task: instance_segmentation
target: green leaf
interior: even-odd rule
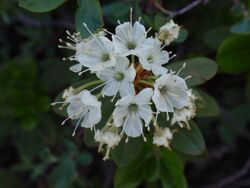
[[[1,187],[6,188],[14,188],[18,187],[19,188],[23,188],[25,187],[21,179],[18,178],[15,174],[11,172],[6,170],[0,169],[0,183]]]
[[[90,153],[86,152],[84,152],[80,153],[77,157],[77,162],[82,166],[87,166],[91,164],[93,160],[92,155]]]
[[[74,161],[69,159],[68,159],[64,161],[61,161],[53,170],[49,176],[49,180],[51,187],[58,188],[67,188],[74,179],[76,178],[77,174],[76,169],[76,165]]]
[[[187,85],[190,86],[190,87],[199,85],[204,83],[210,79],[216,74],[217,70],[217,66],[216,62],[210,59],[203,57],[198,57],[196,58],[190,59],[172,63],[166,66],[167,69],[170,69],[174,71],[178,71],[183,65],[183,63],[186,63],[186,67],[181,71],[179,75],[184,78],[191,75],[192,76],[191,78],[187,80]]]
[[[185,177],[183,173],[183,167],[182,163],[176,154],[172,151],[170,151],[164,148],[161,152],[162,158],[160,162],[160,178],[163,188],[185,188],[187,187]]]
[[[157,13],[154,18],[154,27],[153,28],[157,31],[158,31],[160,27],[164,25],[166,23],[166,19],[164,15],[161,13]]]
[[[102,13],[100,4],[98,0],[79,0],[80,4],[79,8],[76,11],[75,19],[76,23],[76,30],[81,33],[82,37],[88,37],[91,35],[83,25],[83,23],[86,23],[91,32],[95,32],[103,27]]]
[[[123,139],[118,146],[113,150],[112,149],[111,155],[112,153],[112,158],[119,167],[123,166],[129,163],[135,159],[140,152],[142,148],[143,144],[143,140],[140,136],[139,138],[134,138],[129,140],[128,143],[125,143]]]
[[[147,165],[149,161],[150,162],[151,162],[151,158],[150,157],[152,156],[151,149],[145,144],[143,149],[139,155],[138,155],[134,161],[127,165],[122,167],[119,167],[116,169],[114,183],[114,188],[135,188],[141,183],[144,178],[144,176],[147,177],[146,174],[145,170],[151,171],[153,170],[145,167],[151,167]],[[127,156],[122,156],[125,157]]]
[[[191,121],[189,123],[191,129],[189,130],[185,128],[178,128],[178,132],[174,134],[173,141],[172,139],[171,145],[174,149],[182,153],[193,156],[202,154],[205,150],[205,143],[202,134],[199,129],[195,122]]]
[[[250,70],[250,65],[249,61],[250,57],[250,35],[246,35],[238,36],[240,35],[236,36],[233,36],[227,39],[222,43],[218,52],[217,59],[218,63],[220,67],[224,72],[231,73],[242,73],[246,72]]]
[[[217,50],[222,42],[226,39],[225,38],[229,37],[230,35],[229,27],[227,26],[219,26],[221,27],[216,27],[211,29],[206,32],[203,38],[204,43],[210,48],[214,50]]]
[[[220,109],[218,105],[214,99],[206,93],[204,91],[200,90],[193,90],[196,96],[197,94],[198,98],[196,101],[196,116],[199,117],[208,117],[215,116],[219,115],[220,111]]]
[[[237,34],[250,34],[250,19],[248,18],[246,18],[234,24],[230,29],[231,32]]]
[[[177,43],[181,43],[184,42],[187,38],[188,37],[188,33],[189,33],[187,29],[183,28],[181,28],[177,39],[173,42]]]
[[[67,0],[19,0],[19,6],[28,10],[32,12],[47,12],[55,9],[65,2]]]

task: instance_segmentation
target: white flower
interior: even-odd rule
[[[158,146],[163,146],[167,148],[171,148],[169,146],[169,144],[173,137],[173,135],[169,128],[165,128],[155,127],[155,132],[153,138],[153,144],[156,144]]]
[[[103,145],[106,145],[106,153],[103,159],[105,160],[109,158],[109,155],[110,149],[114,148],[117,144],[118,145],[121,139],[121,137],[118,133],[118,129],[117,128],[112,126],[107,128],[105,127],[101,130],[97,130],[95,133],[95,134],[94,138],[96,142],[99,142],[99,147],[98,151],[100,152],[102,148]]]
[[[73,133],[73,136],[79,124],[81,124],[81,127],[90,128],[91,128],[101,120],[101,102],[99,102],[95,96],[91,95],[89,91],[87,90],[83,90],[78,94],[67,98],[66,102],[70,104],[67,107],[67,112],[70,120],[71,119],[78,119],[78,122]]]
[[[126,96],[122,98],[116,103],[116,107],[113,113],[114,123],[115,126],[118,127],[123,126],[122,132],[125,132],[126,135],[130,137],[137,137],[141,135],[144,137],[143,132],[143,126],[144,124],[146,128],[149,124],[152,118],[152,111],[150,106],[150,102],[153,92],[151,88],[145,88],[147,89],[143,89],[140,93],[135,96],[131,95]]]
[[[147,70],[152,70],[153,74],[158,75],[163,74],[167,72],[167,69],[161,66],[164,64],[168,63],[169,59],[169,54],[167,51],[161,50],[161,42],[157,39],[150,38],[145,41],[143,50],[138,54],[139,60],[143,68]]]
[[[102,36],[98,36],[94,37],[90,40],[86,42],[84,48],[77,51],[75,58],[82,66],[89,68],[92,72],[96,72],[102,70],[107,67],[111,67],[114,63],[113,58],[114,47],[112,42],[107,38]]]
[[[158,37],[160,40],[165,42],[165,44],[169,45],[171,42],[178,38],[179,33],[180,29],[180,26],[177,24],[173,22],[175,21],[171,20],[163,26],[161,27],[159,32]]]
[[[110,96],[116,95],[118,91],[122,97],[131,94],[132,96],[135,92],[133,83],[136,73],[134,68],[133,65],[129,65],[129,60],[125,57],[117,57],[115,60],[115,64],[113,67],[107,68],[97,74],[98,77],[105,82],[105,85],[102,90],[103,95]]]
[[[137,55],[140,51],[143,46],[143,42],[144,42],[146,38],[146,34],[147,34],[144,26],[142,25],[137,21],[133,26],[130,22],[126,22],[116,27],[115,31],[115,35],[112,36],[113,42],[115,47],[115,51],[120,55],[124,56],[133,55]]]
[[[187,126],[187,128],[190,128],[188,121],[196,115],[196,109],[195,100],[197,99],[195,95],[193,94],[192,93],[192,89],[188,90],[188,104],[184,107],[180,109],[176,109],[176,110],[173,116],[171,121],[171,125],[175,124],[177,121],[181,127]]]
[[[167,116],[169,112],[175,112],[175,109],[180,109],[188,105],[188,97],[187,86],[185,80],[180,77],[179,76],[172,73],[168,73],[161,76],[160,78],[155,81],[154,88],[154,94],[152,98],[153,101],[158,111],[163,112],[167,112]]]

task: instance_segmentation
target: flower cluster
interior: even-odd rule
[[[163,114],[166,115],[165,121],[173,125],[177,123],[180,127],[189,126],[188,121],[195,116],[195,102],[196,98],[188,88],[186,82],[186,78],[182,78],[178,75],[181,70],[175,72],[164,67],[174,55],[164,49],[178,36],[180,27],[172,21],[161,27],[158,33],[153,37],[148,37],[149,31],[138,20],[133,23],[131,15],[130,22],[120,23],[115,29],[114,34],[105,29],[95,34],[91,32],[85,23],[83,24],[92,36],[86,39],[81,38],[79,33],[71,34],[67,31],[70,42],[66,42],[61,48],[68,48],[74,50],[75,54],[67,59],[78,62],[69,68],[80,75],[88,71],[92,74],[95,74],[98,79],[77,88],[69,88],[63,92],[63,102],[55,102],[54,104],[62,103],[67,109],[68,118],[62,123],[64,124],[68,119],[77,120],[77,123],[73,135],[79,126],[93,129],[95,132],[94,140],[100,144],[99,151],[106,145],[106,154],[104,159],[108,158],[110,149],[118,145],[124,135],[127,143],[129,137],[137,137],[142,136],[146,142],[145,127],[149,132],[151,126],[154,127],[154,131],[153,143],[159,146],[164,146],[169,148],[169,144],[172,139],[174,131],[169,127],[159,127],[158,122],[159,115]],[[114,110],[107,122],[102,128],[94,127],[102,120],[102,104],[99,99],[106,96],[110,98],[112,102],[116,101]],[[101,91],[94,95],[97,91]]]

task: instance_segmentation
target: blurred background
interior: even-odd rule
[[[89,142],[84,141],[83,131],[79,130],[75,137],[71,137],[73,127],[61,126],[63,117],[57,115],[50,106],[57,94],[74,82],[84,78],[72,73],[68,69],[72,64],[61,59],[74,53],[67,50],[62,50],[57,48],[59,38],[66,38],[65,30],[75,31],[75,13],[78,7],[77,1],[69,0],[54,10],[43,13],[34,13],[20,7],[29,1],[7,0],[0,0],[0,188],[58,188],[99,187],[107,188],[112,187],[115,164],[111,161],[102,161],[102,157]],[[219,66],[218,74],[201,87],[215,99],[220,107],[220,115],[196,120],[205,138],[207,148],[207,152],[203,155],[190,160],[185,166],[185,173],[189,187],[197,188],[208,187],[246,188],[250,186],[250,129],[249,125],[250,113],[250,25],[249,16],[250,2],[237,0],[221,0],[191,1],[187,0],[171,1],[137,0],[133,1],[125,0],[120,1],[100,0],[105,27],[113,32],[117,19],[124,21],[129,19],[129,8],[134,7],[135,17],[142,16],[142,22],[148,27],[152,27],[154,31],[164,24],[169,16],[165,10],[170,10],[177,14],[173,15],[175,22],[182,26],[181,37],[169,48],[178,55],[173,61],[200,56],[208,57],[218,62]],[[231,44],[229,51],[232,55],[227,57],[227,62],[223,59],[221,50]],[[194,2],[198,4],[184,12],[178,11]],[[139,187],[162,187],[157,184],[153,185],[145,182]]]

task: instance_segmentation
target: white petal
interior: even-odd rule
[[[137,21],[136,21],[133,26],[133,33],[134,41],[135,41],[137,45],[141,43],[145,40],[146,36],[146,31],[144,26]]]
[[[146,88],[141,91],[140,92],[140,93],[136,95],[135,99],[137,104],[142,104],[149,103],[149,101],[150,101],[153,94],[153,90],[150,88]]]
[[[135,113],[134,115],[130,114],[126,117],[126,118],[124,122],[124,126],[123,128],[126,135],[132,137],[136,137],[140,136],[143,132],[143,126],[142,121]]]
[[[77,73],[81,71],[82,69],[82,65],[80,64],[76,64],[72,66],[69,68],[72,72],[73,72]]]
[[[148,105],[140,105],[138,109],[138,115],[144,120],[145,124],[145,126],[148,126],[152,119],[152,111],[150,106]]]
[[[96,97],[96,96],[89,94],[91,93],[87,90],[84,90],[79,93],[79,94],[81,97],[81,102],[86,105],[92,106],[99,107],[101,106],[101,102],[98,101]]]
[[[108,82],[107,82],[105,86],[103,87],[102,91],[103,95],[109,96],[113,96],[114,95],[118,92],[120,87],[120,83],[115,80],[112,81]]]
[[[119,90],[121,97],[123,97],[127,95],[133,95],[135,94],[134,85],[130,82],[124,80],[123,82],[122,80]]]
[[[164,67],[160,66],[162,65],[155,64],[151,64],[151,68],[154,75],[159,75],[166,74],[168,70]]]
[[[118,127],[122,126],[123,124],[124,118],[127,116],[128,112],[128,107],[126,106],[121,106],[123,107],[117,106],[119,107],[116,107],[113,113],[113,117],[115,126]]]

